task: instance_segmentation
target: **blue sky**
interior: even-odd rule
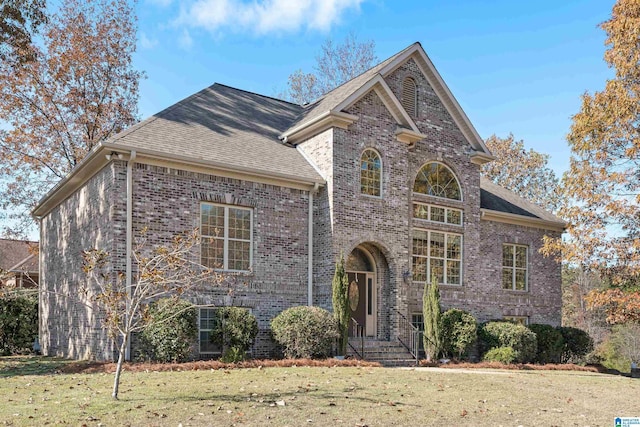
[[[496,134],[503,137],[511,132],[529,147],[551,155],[551,165],[558,174],[566,170],[569,154],[565,139],[571,116],[579,110],[581,93],[601,89],[611,73],[602,59],[605,35],[596,25],[609,18],[614,1],[610,0],[541,0],[534,2],[463,0],[452,1],[314,0],[187,0],[142,0],[138,3],[139,41],[134,66],[147,72],[147,78],[140,86],[140,114],[145,118],[215,82],[271,96],[285,88],[288,75],[297,69],[311,71],[321,44],[330,37],[339,42],[351,31],[361,40],[375,40],[378,58],[383,60],[416,41],[420,42],[483,138]]]

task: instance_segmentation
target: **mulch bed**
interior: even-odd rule
[[[284,359],[280,360],[250,360],[237,363],[225,363],[215,360],[199,361],[180,363],[123,363],[123,371],[130,372],[186,371],[205,370],[224,370],[250,368],[289,367],[381,367],[380,363],[363,361],[355,359],[347,359],[343,360],[333,359],[311,360],[313,359]],[[116,363],[87,362],[79,361],[61,367],[59,372],[73,374],[80,373],[113,373],[116,369]]]
[[[419,365],[422,366],[446,368],[469,369],[491,369],[514,370],[542,370],[565,371],[580,371],[585,372],[608,373],[607,369],[601,366],[591,365],[581,366],[583,365],[569,364],[503,364],[499,362],[480,362],[476,363],[464,362],[454,362],[443,364],[427,362],[423,360]]]

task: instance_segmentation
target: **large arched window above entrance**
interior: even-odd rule
[[[382,170],[382,162],[379,153],[372,149],[366,149],[361,156],[360,179],[361,189],[361,193],[366,195],[379,197],[381,196]]]
[[[459,183],[454,173],[448,167],[441,163],[434,162],[424,165],[418,173],[414,185],[413,191],[416,193],[456,200],[461,200],[462,197]]]

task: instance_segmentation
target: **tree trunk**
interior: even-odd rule
[[[119,349],[119,354],[116,369],[113,388],[112,397],[114,400],[118,400],[119,385],[122,368],[123,363],[128,339],[128,334],[126,334]]]

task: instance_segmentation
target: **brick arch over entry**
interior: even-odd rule
[[[392,327],[397,307],[398,284],[401,279],[395,270],[395,266],[388,250],[382,245],[376,242],[367,241],[352,245],[347,253],[350,255],[356,255],[352,260],[354,269],[361,264],[362,268],[366,268],[366,264],[373,264],[372,269],[375,274],[376,311],[377,315],[376,324],[377,331],[376,335],[378,339],[388,340],[396,336]],[[361,259],[363,255],[369,259]]]

